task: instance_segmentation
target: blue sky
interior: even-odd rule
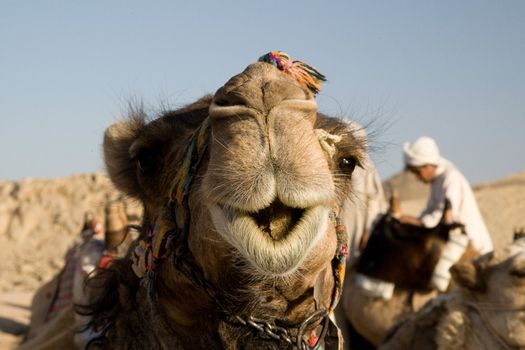
[[[318,98],[320,111],[339,116],[353,117],[364,124],[373,121],[375,150],[372,154],[383,180],[402,169],[401,144],[423,135],[435,137],[444,156],[453,161],[473,183],[494,180],[525,169],[525,2],[520,0],[490,1],[477,0],[451,1],[289,1],[278,2],[244,1],[10,1],[0,1],[0,180],[7,180],[31,177],[53,177],[102,170],[101,144],[104,128],[121,117],[129,100],[142,100],[153,114],[162,105],[176,108],[214,90],[269,50],[282,50],[317,67],[329,79]]]

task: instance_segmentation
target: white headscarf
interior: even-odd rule
[[[427,164],[438,165],[441,163],[441,159],[438,147],[434,139],[425,136],[421,137],[411,144],[412,143],[405,143],[403,147],[404,158],[405,164],[409,166],[416,167],[427,165]]]

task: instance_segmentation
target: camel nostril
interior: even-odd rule
[[[217,99],[214,101],[215,105],[222,107],[230,106],[230,104],[228,100],[226,99]]]

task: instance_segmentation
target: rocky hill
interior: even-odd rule
[[[75,239],[79,237],[86,211],[92,211],[102,223],[104,219],[104,209],[107,202],[122,197],[103,173],[70,176],[53,179],[26,179],[19,181],[0,181],[0,291],[10,291],[33,290],[53,276],[62,266],[65,252]],[[126,200],[128,214],[140,214],[140,208],[130,200]]]

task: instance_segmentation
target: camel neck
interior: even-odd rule
[[[328,310],[331,300],[331,293],[334,284],[332,268],[328,265],[314,276],[292,276],[288,280],[264,279],[246,284],[243,288],[230,285],[230,290],[218,290],[215,299],[206,291],[189,280],[172,266],[163,267],[157,286],[158,296],[158,306],[162,311],[170,328],[175,329],[176,334],[181,334],[190,341],[196,328],[208,330],[199,334],[206,334],[206,343],[215,344],[220,338],[222,343],[226,341],[247,341],[241,338],[249,332],[254,339],[267,336],[257,329],[276,327],[286,330],[284,337],[296,337],[302,324],[306,324],[303,335],[308,336],[324,319],[324,314],[319,313],[320,310]],[[304,322],[312,315],[312,322]],[[235,279],[242,282],[242,277]]]

